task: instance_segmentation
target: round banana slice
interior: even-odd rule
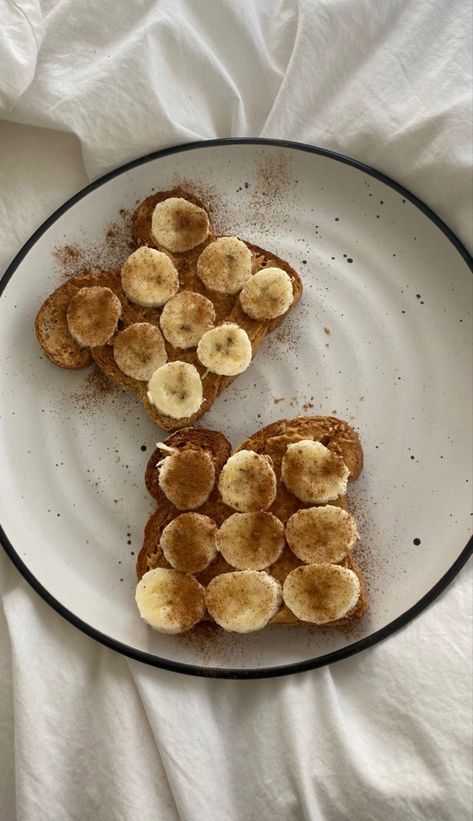
[[[348,554],[358,538],[357,528],[354,518],[345,510],[333,505],[300,509],[290,517],[286,524],[285,536],[291,550],[302,561],[308,564],[324,562],[335,563],[341,562]]]
[[[154,629],[160,632],[171,634],[177,634],[187,631],[203,618],[205,611],[205,605],[204,600],[205,590],[193,577],[179,572],[173,569],[157,568],[149,571],[143,575],[136,588],[135,599],[142,619]]]
[[[319,442],[310,440],[302,440],[289,445],[282,459],[281,472],[281,478],[288,490],[300,500],[307,503],[324,503],[333,500],[346,493],[349,471],[342,458],[327,448]]]
[[[229,458],[221,471],[218,488],[224,503],[240,512],[264,510],[270,507],[276,496],[277,482],[270,458],[250,450],[240,450]]]
[[[245,243],[235,237],[221,237],[208,244],[199,257],[197,264],[197,274],[206,287],[211,290],[227,294],[237,294],[251,275],[252,261],[252,255]]]
[[[180,510],[192,510],[201,506],[208,500],[215,484],[215,468],[211,456],[205,450],[184,449],[186,450],[177,450],[164,458],[159,467],[159,486],[172,504]]]
[[[291,277],[283,270],[275,267],[268,267],[257,272],[246,282],[240,294],[240,303],[245,313],[252,318],[258,320],[270,320],[283,315],[289,308],[293,301],[293,289]]]
[[[210,330],[203,334],[197,346],[197,356],[200,362],[211,372],[219,375],[234,376],[246,370],[251,362],[252,356],[252,347],[251,342],[246,331],[234,323],[226,323]]]
[[[152,375],[149,381],[147,394],[148,400],[160,413],[175,419],[187,418],[197,412],[203,402],[203,393],[202,382],[198,371],[193,365],[179,361],[175,361],[166,364],[157,369]]]
[[[115,337],[113,343],[113,353],[115,361],[122,372],[129,376],[138,380],[145,381],[149,380],[156,369],[162,366],[167,360],[167,356],[163,338],[158,327],[149,323],[134,323],[118,333]]]
[[[324,563],[300,566],[289,573],[283,584],[283,598],[286,605],[299,620],[322,625],[343,618],[354,609],[359,599],[361,590],[359,578],[353,571],[338,565]]]
[[[174,264],[167,254],[146,246],[141,246],[128,257],[121,270],[121,281],[124,292],[130,301],[144,307],[160,307],[179,291],[179,279],[178,272]]]
[[[206,240],[210,232],[210,224],[208,216],[204,209],[181,197],[170,197],[157,204],[152,214],[151,227],[151,233],[157,244],[162,246],[173,253],[178,253],[188,251],[196,247]]]
[[[243,513],[235,513],[223,522],[217,534],[217,548],[227,562],[232,566],[240,570],[262,570],[273,564],[281,555],[285,545],[284,532],[284,527],[281,521],[272,514],[264,511]]]
[[[245,570],[218,575],[210,581],[206,591],[205,599],[207,610],[217,624],[227,631],[241,633],[249,633],[262,629],[278,611],[282,603],[281,588],[279,582],[267,573],[253,570]]]
[[[164,337],[173,347],[184,349],[195,347],[205,332],[213,327],[216,317],[213,303],[203,295],[192,291],[184,290],[172,297],[163,308],[160,318],[160,324]]]
[[[110,288],[99,286],[83,287],[73,296],[69,302],[67,310],[67,323],[70,334],[81,347],[94,347],[107,344],[115,332],[122,308],[120,301]]]
[[[216,541],[217,526],[213,520],[207,516],[192,511],[178,516],[163,529],[160,540],[160,546],[167,561],[177,570],[192,574],[201,572],[214,560],[217,554]]]

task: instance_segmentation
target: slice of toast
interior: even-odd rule
[[[287,446],[302,439],[312,439],[320,442],[343,458],[350,471],[349,482],[356,480],[360,474],[363,464],[363,452],[358,433],[347,423],[334,417],[315,416],[281,420],[264,427],[241,443],[233,452],[245,449],[267,454],[271,457],[277,480],[277,496],[269,510],[284,523],[296,511],[309,505],[301,502],[287,490],[281,480],[281,462]],[[149,570],[158,567],[170,567],[163,554],[159,544],[161,534],[166,525],[183,512],[174,507],[159,488],[157,463],[163,454],[157,450],[151,455],[146,469],[145,480],[148,490],[158,502],[158,508],[150,516],[145,526],[144,539],[136,564],[137,575],[139,579]],[[216,483],[209,500],[196,511],[212,518],[218,526],[235,511],[224,504],[217,489],[219,473],[229,453],[229,445],[225,437],[214,431],[187,428],[167,438],[165,443],[180,449],[188,447],[203,447],[212,455],[216,468]],[[366,610],[367,602],[366,588],[362,572],[351,555],[340,564],[353,570],[360,580],[361,592],[357,605],[345,618],[332,622],[327,626],[346,625],[360,618]],[[267,571],[282,583],[290,571],[303,564],[286,545],[280,558]],[[210,566],[195,576],[204,587],[217,575],[234,570],[219,553]],[[283,604],[277,614],[271,619],[270,624],[291,625],[305,625]],[[330,503],[346,509],[347,502],[344,496]]]
[[[149,416],[158,426],[167,430],[176,430],[191,425],[207,411],[218,396],[236,377],[221,376],[207,371],[197,358],[196,349],[177,349],[165,340],[168,361],[180,360],[194,365],[202,377],[203,401],[198,411],[188,418],[173,419],[160,413],[147,399],[147,382],[138,380],[124,374],[115,362],[112,344],[81,350],[72,338],[67,327],[66,316],[68,301],[80,286],[101,285],[109,287],[121,300],[122,312],[116,331],[121,330],[136,322],[147,322],[158,326],[162,308],[145,308],[130,302],[122,289],[119,269],[95,276],[73,277],[51,294],[40,309],[36,321],[37,337],[48,359],[64,368],[86,367],[93,360],[110,378],[124,388],[134,390]],[[197,260],[204,247],[216,237],[212,232],[207,240],[192,251],[171,255],[179,273],[180,289],[201,293],[213,303],[216,315],[216,325],[226,321],[238,324],[246,331],[251,342],[253,357],[266,335],[283,323],[286,314],[301,300],[302,283],[299,275],[287,262],[274,254],[246,241],[252,255],[252,272],[272,266],[284,269],[291,278],[293,289],[293,301],[287,312],[276,319],[264,321],[251,319],[240,306],[239,295],[222,294],[207,289],[196,273]],[[133,239],[137,245],[148,244],[158,248],[150,233],[151,216],[156,203],[171,196],[181,196],[202,207],[202,203],[189,193],[178,188],[153,195],[142,202],[133,214],[132,229]]]
[[[66,316],[70,299],[78,292],[81,287],[87,287],[95,282],[96,278],[86,275],[79,277],[73,277],[58,288],[43,303],[35,319],[35,330],[38,341],[47,358],[57,366],[67,369],[82,369],[93,363],[89,348],[81,348],[69,333]]]

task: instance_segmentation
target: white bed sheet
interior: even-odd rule
[[[384,643],[334,666],[283,679],[252,682],[208,681],[179,676],[132,662],[92,642],[50,610],[0,554],[0,814],[3,821],[122,821],[227,819],[231,821],[309,821],[430,819],[467,821],[471,810],[472,624],[472,571],[468,566],[426,612]],[[463,2],[328,0],[310,1],[144,0],[138,2],[77,0],[0,2],[0,217],[0,267],[1,271],[35,227],[60,203],[97,174],[148,151],[189,140],[225,136],[271,136],[305,141],[340,151],[379,167],[424,198],[471,247],[471,12]]]

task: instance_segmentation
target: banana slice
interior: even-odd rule
[[[160,413],[175,419],[187,418],[197,412],[203,402],[203,391],[201,378],[196,368],[191,364],[179,361],[175,361],[166,364],[157,369],[152,375],[148,383],[148,389],[147,396],[150,403],[155,406]]]
[[[286,524],[285,536],[291,550],[302,561],[308,564],[314,563],[327,562],[336,564],[344,559],[352,548],[358,537],[357,527],[354,519],[346,510],[332,505],[319,506],[299,510],[290,517]]]
[[[115,332],[122,309],[120,301],[110,288],[99,286],[83,287],[70,299],[67,309],[67,323],[70,334],[81,347],[94,347],[107,344]]]
[[[136,588],[135,599],[142,619],[154,629],[160,632],[171,634],[177,634],[187,631],[203,618],[205,612],[204,589],[193,577],[179,572],[173,569],[155,568],[144,574]]]
[[[240,570],[262,570],[273,564],[281,555],[285,545],[284,532],[284,527],[281,521],[271,513],[261,511],[244,513],[235,513],[225,520],[218,531],[216,541],[218,550],[229,564]]]
[[[218,575],[209,582],[206,592],[205,599],[207,610],[217,624],[227,631],[241,633],[249,633],[262,629],[278,611],[282,603],[281,586],[273,577],[266,573],[253,570],[245,570]]]
[[[158,327],[149,323],[144,322],[133,324],[121,331],[115,336],[113,344],[113,353],[115,361],[122,372],[129,376],[138,380],[145,381],[149,380],[156,369],[162,366],[167,360],[167,356],[163,338]]]
[[[122,267],[121,272],[121,281],[124,292],[130,301],[144,307],[160,307],[179,291],[179,279],[178,272],[172,261],[167,254],[152,248],[142,246],[130,255]]]
[[[211,372],[219,375],[234,376],[246,370],[251,362],[252,356],[252,349],[251,342],[246,331],[234,323],[226,323],[210,330],[203,334],[197,346],[197,356],[201,363]]]
[[[215,310],[212,302],[200,293],[184,290],[172,297],[163,308],[160,318],[160,324],[164,337],[173,347],[184,349],[195,347],[205,332],[211,329],[215,322]]]
[[[268,267],[257,272],[246,282],[240,294],[240,303],[245,313],[253,319],[262,320],[270,320],[283,315],[290,308],[294,297],[291,277],[283,270],[275,267]]]
[[[159,485],[165,495],[174,506],[181,510],[192,510],[201,506],[208,500],[215,484],[215,468],[210,454],[203,450],[186,449],[177,450],[165,457],[159,464]]]
[[[359,599],[361,590],[360,583],[357,575],[351,570],[338,565],[326,563],[301,566],[290,572],[283,583],[283,598],[286,605],[299,620],[321,625],[343,618],[354,609]]]
[[[224,503],[240,512],[264,510],[270,507],[276,496],[277,482],[270,458],[250,450],[240,450],[229,458],[221,471],[218,488]]]
[[[207,516],[198,513],[190,512],[179,515],[166,526],[161,533],[160,546],[167,561],[177,570],[189,573],[198,573],[205,569],[215,558],[217,554],[216,539],[217,526],[213,520]]]
[[[227,294],[237,294],[251,275],[252,261],[252,255],[245,243],[235,237],[221,237],[208,244],[199,257],[197,264],[197,274],[206,287],[211,290]]]
[[[206,240],[210,232],[210,224],[208,216],[204,209],[181,197],[170,197],[157,204],[152,214],[151,231],[153,237],[157,243],[173,253],[178,253],[191,250]]]
[[[289,445],[282,459],[281,472],[281,478],[288,490],[300,500],[307,503],[323,503],[334,500],[338,497],[346,493],[349,471],[342,458],[331,451],[319,442],[308,440],[302,440]]]

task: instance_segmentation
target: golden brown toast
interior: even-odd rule
[[[176,430],[191,425],[207,411],[217,397],[233,380],[235,376],[221,376],[210,372],[199,362],[195,349],[177,349],[165,340],[168,361],[180,360],[195,365],[203,382],[203,401],[198,411],[189,417],[173,419],[160,413],[148,400],[147,383],[128,376],[121,371],[114,359],[112,343],[90,349],[80,349],[70,335],[66,320],[67,304],[78,288],[93,285],[103,285],[110,288],[120,300],[123,309],[116,331],[138,322],[147,322],[158,326],[162,308],[145,308],[130,302],[122,289],[119,269],[95,276],[73,277],[53,292],[41,307],[36,320],[36,329],[39,342],[49,360],[64,368],[86,367],[92,359],[110,378],[124,388],[134,390],[149,416],[158,426],[167,430]],[[239,295],[223,294],[207,289],[196,273],[197,260],[204,247],[216,237],[212,232],[207,240],[191,251],[171,255],[179,273],[180,290],[189,290],[203,294],[213,303],[217,324],[227,321],[237,324],[248,333],[254,356],[265,336],[280,325],[289,311],[299,302],[302,292],[302,283],[299,275],[287,262],[274,254],[250,243],[245,242],[252,254],[252,272],[265,267],[280,267],[291,277],[293,288],[293,303],[287,312],[276,319],[264,321],[251,319],[240,306]],[[147,244],[159,248],[150,235],[151,216],[156,203],[171,196],[181,196],[202,207],[202,203],[189,193],[177,188],[148,197],[137,208],[133,216],[132,233],[136,245]]]
[[[47,358],[57,366],[68,369],[82,369],[93,363],[89,348],[81,348],[69,333],[66,316],[70,299],[83,287],[87,287],[95,281],[94,277],[86,275],[79,277],[73,277],[53,292],[42,305],[36,317],[35,324],[35,329],[38,341]]]
[[[281,461],[288,444],[304,439],[313,439],[320,442],[343,458],[350,471],[349,482],[357,479],[363,467],[363,452],[358,433],[347,423],[334,417],[315,416],[281,420],[263,428],[243,441],[233,452],[245,449],[267,454],[271,457],[277,480],[277,496],[269,510],[284,523],[297,510],[310,506],[301,502],[286,489],[281,480]],[[158,502],[158,508],[149,518],[145,527],[143,544],[138,557],[136,567],[139,580],[148,570],[158,567],[170,567],[163,554],[159,544],[162,531],[167,524],[183,512],[171,504],[159,487],[157,463],[163,455],[157,448],[151,456],[146,469],[145,480],[148,490]],[[219,527],[235,511],[223,503],[217,488],[218,476],[229,453],[229,444],[222,434],[209,430],[187,428],[170,436],[165,440],[166,444],[179,449],[203,447],[212,455],[216,469],[216,483],[209,500],[196,511],[213,519]],[[344,618],[333,622],[329,625],[346,625],[360,618],[366,610],[367,604],[366,588],[361,570],[351,556],[340,563],[355,572],[360,580],[361,594],[355,609]],[[290,571],[303,564],[286,545],[281,556],[267,571],[282,583]],[[195,576],[205,588],[213,577],[234,570],[219,553],[210,566]],[[271,619],[270,624],[291,625],[305,625],[283,604],[277,614]],[[330,503],[347,509],[345,495]]]
[[[44,302],[38,311],[35,322],[35,330],[40,345],[47,358],[56,365],[65,369],[81,369],[93,364],[92,350],[88,347],[80,348],[69,332],[66,316],[69,303],[72,298],[81,288],[99,285],[110,288],[120,299],[122,306],[122,316],[121,321],[130,324],[134,322],[141,321],[138,317],[143,309],[135,310],[139,306],[133,306],[127,299],[121,287],[119,270],[113,270],[99,275],[86,274],[71,277],[51,293]]]

